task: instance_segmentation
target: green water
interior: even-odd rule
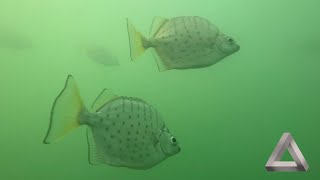
[[[296,1],[284,0],[259,1],[255,0],[156,0],[57,0],[53,1],[33,0],[0,0],[0,25],[9,25],[28,35],[33,41],[33,48],[17,51],[0,49],[0,179],[24,180],[39,179],[53,180],[64,179],[68,180],[103,179],[118,180],[207,179],[230,180],[234,179],[313,180],[320,178],[320,141],[318,141],[320,124],[320,87],[319,83],[320,73],[319,1],[315,0]],[[152,104],[162,113],[169,128],[178,137],[182,150],[179,154],[168,159],[150,170],[140,171],[108,166],[90,166],[87,160],[87,145],[84,127],[79,128],[57,144],[43,145],[42,141],[47,131],[52,103],[63,87],[67,74],[72,74],[76,79],[85,103],[89,106],[103,88],[107,87],[117,94],[142,98]],[[185,15],[195,15],[205,17],[218,26],[224,32],[234,37],[241,46],[241,50],[213,66],[203,69],[179,71],[175,70],[159,73],[150,50],[135,62],[130,60],[125,18],[129,17],[135,26],[144,34],[148,33],[154,15],[170,18]],[[264,166],[284,131],[290,131],[310,166],[309,172],[289,173],[267,173]],[[109,46],[122,64],[118,67],[108,67],[98,64],[87,58],[81,47],[81,43],[88,40]]]

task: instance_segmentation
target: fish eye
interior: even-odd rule
[[[229,43],[233,43],[235,41],[231,38],[227,38],[227,40]]]
[[[171,138],[170,138],[172,143],[176,143],[177,142],[176,138],[172,136]]]

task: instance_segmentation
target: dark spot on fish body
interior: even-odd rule
[[[133,124],[130,125],[132,129],[134,126]]]
[[[119,130],[121,129],[117,130],[117,131],[119,135],[121,131]]]
[[[110,137],[112,140],[114,137],[114,135],[111,134]]]
[[[116,126],[116,123],[114,122],[111,124],[114,126]]]
[[[131,115],[129,115],[129,119],[131,119]]]
[[[120,116],[121,115],[117,114],[116,117],[119,118]]]
[[[109,131],[109,127],[105,127],[105,131]]]
[[[140,114],[137,114],[137,118],[139,119],[140,118]]]
[[[138,129],[136,132],[137,136],[139,133]]]
[[[129,130],[127,134],[130,135],[131,133]]]
[[[100,123],[103,123],[103,120],[105,119],[101,118],[100,119]]]
[[[120,138],[119,143],[120,144],[122,144],[122,140]]]
[[[146,153],[146,156],[149,157],[150,157],[150,153]]]
[[[126,140],[128,141],[132,141],[131,140],[128,136]]]
[[[123,127],[125,125],[125,121],[123,121],[122,123]]]
[[[142,123],[138,122],[138,126],[142,125],[140,124]]]

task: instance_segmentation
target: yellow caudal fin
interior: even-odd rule
[[[85,108],[80,96],[76,83],[73,76],[69,75],[67,78],[64,89],[61,92],[57,97],[54,102],[51,113],[50,125],[46,136],[44,140],[44,144],[48,144],[56,142],[66,135],[69,132],[80,125],[79,117],[80,119],[80,114]]]
[[[145,37],[139,32],[136,30],[134,26],[130,23],[128,19],[127,20],[127,26],[129,38],[130,47],[130,51],[131,59],[132,61],[136,60],[136,58],[144,53],[146,49],[144,44],[146,41]]]

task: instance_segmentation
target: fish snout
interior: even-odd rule
[[[240,49],[240,45],[237,45],[236,47],[236,51],[239,51]]]

